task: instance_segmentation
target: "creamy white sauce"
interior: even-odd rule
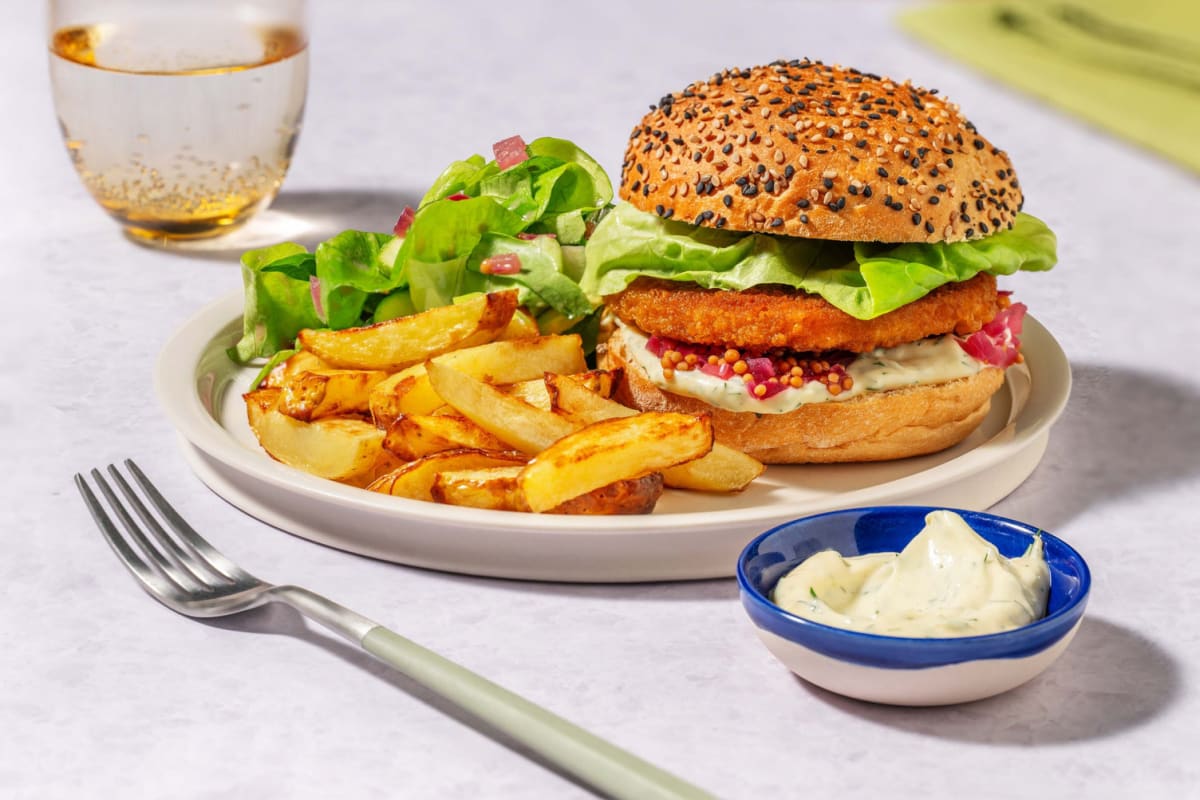
[[[846,558],[831,549],[813,555],[783,577],[774,589],[772,600],[786,611],[830,626],[883,635],[928,638],[942,638],[979,635],[1022,627],[1045,615],[1051,577],[1039,536],[1020,558],[1006,559],[995,547],[973,531],[960,515],[942,509],[927,514],[924,529],[899,553],[882,553]]]
[[[831,394],[823,382],[811,381],[799,388],[789,388],[770,397],[761,399],[750,395],[741,379],[728,380],[696,370],[675,370],[671,379],[665,376],[660,359],[646,348],[648,337],[639,330],[619,323],[613,335],[624,337],[626,350],[656,386],[670,392],[700,399],[720,408],[737,412],[786,413],[806,404],[848,400],[867,393],[897,389],[910,386],[939,384],[974,375],[989,366],[967,354],[952,336],[935,337],[859,355],[845,370],[853,380],[853,386],[837,395]]]

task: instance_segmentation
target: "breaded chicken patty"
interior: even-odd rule
[[[919,300],[871,320],[860,320],[841,311],[819,296],[775,286],[761,286],[739,292],[705,288],[683,282],[638,277],[624,292],[604,298],[607,306],[619,319],[646,332],[695,344],[726,345],[749,350],[782,348],[803,352],[838,350],[868,352],[879,347],[891,347],[931,336],[952,333],[964,336],[979,330],[1008,304],[1007,296],[998,294],[994,275],[981,273],[966,281],[944,285]]]

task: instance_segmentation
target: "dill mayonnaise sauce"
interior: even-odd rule
[[[1010,559],[1002,557],[995,546],[976,534],[959,514],[941,509],[927,514],[923,530],[899,553],[879,553],[846,558],[831,549],[813,555],[783,577],[774,589],[772,600],[786,611],[829,626],[882,635],[925,638],[940,638],[982,635],[1021,627],[1045,616],[1051,576],[1038,536],[1022,557]]]

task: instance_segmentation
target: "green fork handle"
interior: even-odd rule
[[[363,637],[362,646],[367,652],[513,738],[552,763],[612,797],[634,800],[700,798],[712,798],[710,794],[657,767],[473,672],[381,626],[376,626]]]
[[[592,787],[617,800],[711,800],[713,795],[585,730],[522,697],[351,610],[299,586],[273,586],[271,599],[282,601],[349,640],[414,681],[460,707]]]

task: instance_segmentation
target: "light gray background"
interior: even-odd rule
[[[74,471],[135,456],[200,530],[254,572],[324,592],[725,797],[1197,796],[1200,780],[1195,754],[1200,714],[1196,502],[1200,500],[1197,353],[1200,277],[1195,240],[1200,201],[1196,178],[938,56],[894,28],[895,3],[696,2],[680,3],[314,3],[311,99],[294,166],[276,208],[313,222],[308,240],[348,227],[386,229],[444,165],[512,133],[575,139],[616,175],[628,131],[652,101],[720,68],[808,55],[933,85],[961,104],[980,130],[1012,154],[1031,210],[1059,234],[1061,263],[1053,272],[1005,281],[1058,338],[1072,362],[1075,390],[1040,468],[995,510],[1039,525],[1077,544],[1094,569],[1093,597],[1085,624],[1065,657],[1036,683],[990,701],[940,710],[901,710],[846,701],[795,680],[760,645],[743,616],[732,580],[627,587],[527,584],[423,572],[326,549],[261,525],[209,493],[187,469],[151,389],[151,371],[162,342],[189,314],[240,285],[235,253],[206,259],[167,255],[129,244],[89,198],[69,166],[50,105],[40,4],[10,2],[0,37],[1,261],[4,304],[0,319],[0,612],[4,637],[0,652],[0,793],[8,797],[583,797],[585,790],[474,729],[366,657],[280,611],[210,625],[188,621],[157,606],[125,575],[91,524],[69,479]]]

